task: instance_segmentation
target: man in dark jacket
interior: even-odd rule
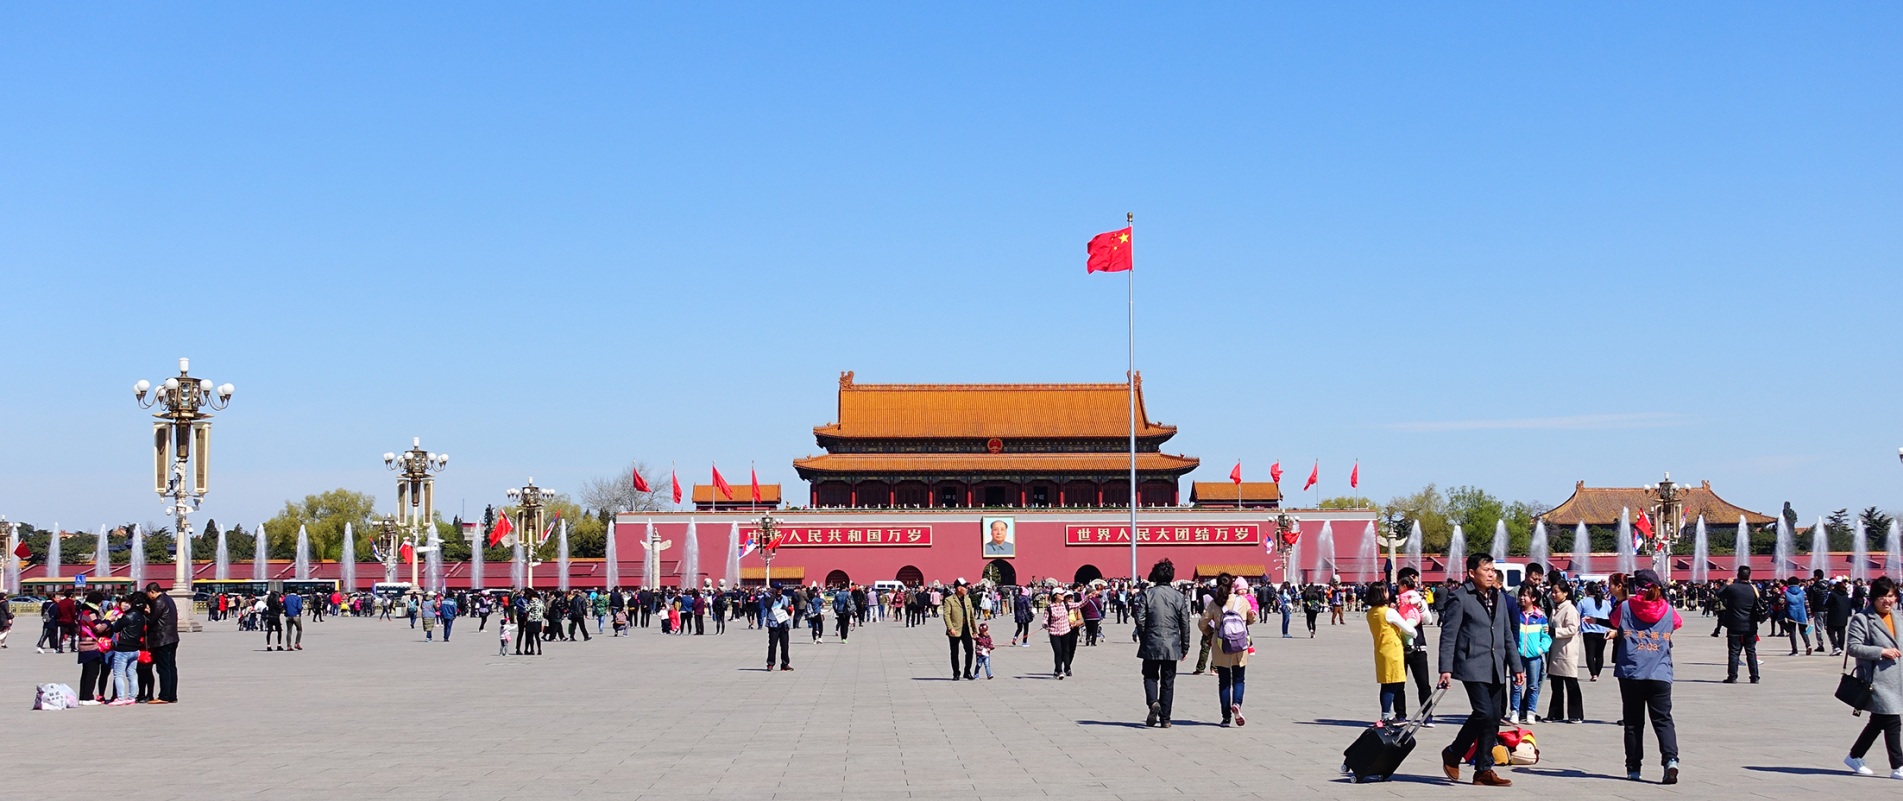
[[[1447,605],[1438,647],[1440,676],[1437,686],[1446,687],[1456,678],[1464,684],[1472,711],[1452,744],[1442,752],[1444,771],[1450,780],[1459,781],[1460,764],[1470,746],[1474,751],[1474,785],[1508,786],[1512,783],[1494,772],[1492,748],[1497,744],[1499,723],[1506,713],[1507,681],[1523,686],[1526,677],[1517,645],[1516,604],[1500,591],[1499,577],[1491,556],[1483,553],[1467,556],[1467,582],[1455,589]]]
[[[1853,603],[1846,584],[1840,580],[1833,583],[1823,605],[1826,630],[1832,646],[1832,656],[1841,656],[1845,645],[1845,637],[1853,608]]]
[[[1141,660],[1148,714],[1145,725],[1168,728],[1172,725],[1173,694],[1177,665],[1189,653],[1191,626],[1187,601],[1181,592],[1171,586],[1175,576],[1173,563],[1166,558],[1154,564],[1149,574],[1149,586],[1138,597],[1134,605],[1135,628],[1139,643],[1138,656]]]
[[[150,704],[168,704],[177,703],[178,676],[176,662],[176,652],[180,640],[178,634],[178,611],[173,599],[162,592],[156,582],[146,584],[145,593],[150,603],[146,637],[147,649],[152,652],[154,670],[158,681],[156,697]]]
[[[1736,578],[1720,591],[1718,601],[1722,608],[1720,623],[1726,630],[1728,655],[1726,683],[1737,683],[1741,652],[1747,661],[1750,683],[1757,684],[1760,680],[1760,671],[1757,653],[1757,625],[1765,619],[1763,602],[1751,580],[1751,569],[1748,565],[1738,567]]]

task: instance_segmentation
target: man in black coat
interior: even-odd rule
[[[1845,582],[1838,581],[1833,583],[1823,605],[1826,630],[1832,646],[1832,656],[1841,656],[1845,645],[1845,637],[1848,625],[1853,609],[1853,602]]]
[[[1718,593],[1721,606],[1720,623],[1726,630],[1728,657],[1726,683],[1736,683],[1741,652],[1747,661],[1751,684],[1760,682],[1760,670],[1757,655],[1757,625],[1766,618],[1763,600],[1751,580],[1751,569],[1748,565],[1738,567],[1736,578]]]
[[[146,637],[147,648],[152,654],[152,660],[158,683],[156,696],[149,704],[168,704],[177,703],[178,676],[176,662],[176,653],[179,642],[178,629],[179,620],[177,608],[173,599],[161,591],[158,583],[148,583],[144,591],[150,603]]]
[[[1509,787],[1511,782],[1495,773],[1492,750],[1497,742],[1499,723],[1506,713],[1508,680],[1523,686],[1526,677],[1517,645],[1516,603],[1501,591],[1498,573],[1490,555],[1481,553],[1467,556],[1467,582],[1455,589],[1447,605],[1439,642],[1439,687],[1447,687],[1453,679],[1463,682],[1472,711],[1452,744],[1442,752],[1443,768],[1450,781],[1459,781],[1461,762],[1470,746],[1474,751],[1474,785]]]

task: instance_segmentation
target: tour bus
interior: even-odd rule
[[[98,590],[110,595],[122,594],[133,586],[132,578],[122,576],[106,577],[85,577],[82,585],[80,577],[74,576],[29,578],[20,580],[20,593],[24,595],[49,598],[70,589],[77,589],[82,593],[93,590]]]
[[[371,593],[379,598],[403,597],[409,595],[412,591],[413,586],[408,582],[378,582],[372,585]]]
[[[340,581],[332,579],[293,580],[223,579],[198,579],[193,581],[194,598],[201,601],[216,595],[232,594],[242,596],[261,596],[271,591],[288,592],[306,595],[321,595],[326,598],[340,588]]]

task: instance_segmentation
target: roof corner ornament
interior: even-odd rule
[[[839,386],[841,390],[852,388],[854,384],[854,371],[842,371],[839,377]]]

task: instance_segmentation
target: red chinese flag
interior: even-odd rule
[[[1239,460],[1233,469],[1229,477],[1232,483],[1240,484],[1242,481],[1241,464]]]
[[[713,485],[726,500],[733,500],[733,491],[729,484],[719,472],[716,465],[712,469],[712,481]]]
[[[13,552],[18,558],[24,560],[30,558],[32,552],[27,543],[23,539],[17,545]]]
[[[776,550],[782,546],[787,536],[783,533],[779,533],[770,540],[766,546],[769,550]]]
[[[1280,468],[1279,461],[1273,463],[1270,469],[1270,474],[1272,481],[1278,484],[1281,480],[1282,476],[1282,469]]]
[[[1317,461],[1311,471],[1310,475],[1307,479],[1303,489],[1305,491],[1313,488],[1318,483],[1319,477],[1319,465]]]
[[[488,547],[495,547],[501,543],[503,539],[513,531],[513,527],[509,517],[505,514],[500,517],[493,529],[488,542]]]
[[[1133,264],[1131,242],[1132,228],[1126,228],[1099,234],[1090,240],[1087,247],[1087,273],[1131,271]]]
[[[672,502],[677,505],[681,503],[682,497],[682,491],[676,474],[671,470],[670,476],[672,487]]]
[[[762,502],[762,497],[760,485],[757,478],[757,471],[750,467],[751,500],[756,504]]]
[[[641,493],[650,493],[651,489],[645,478],[641,475],[638,468],[632,472],[632,483],[635,491]]]
[[[1642,512],[1634,523],[1634,527],[1648,539],[1653,537],[1653,525],[1647,513]]]
[[[1356,461],[1353,469],[1351,472],[1350,482],[1351,488],[1358,488],[1358,461]]]
[[[407,562],[412,560],[414,556],[414,550],[412,545],[407,542],[401,545],[399,552],[400,561]]]

